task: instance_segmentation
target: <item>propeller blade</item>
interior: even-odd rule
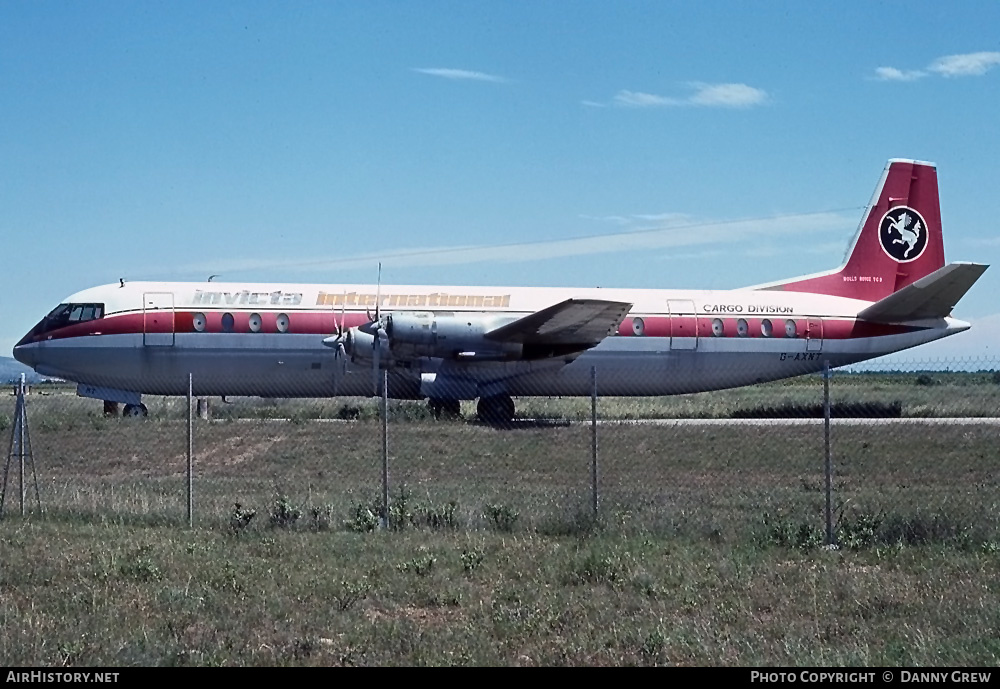
[[[337,346],[334,352],[335,365],[334,372],[334,396],[337,396],[339,392],[339,383],[341,379],[346,373],[346,355],[344,346],[342,342],[338,342]]]
[[[346,301],[346,288],[342,298],[342,305],[340,321],[337,325],[337,337],[343,337],[344,333]]]
[[[381,271],[381,262],[378,263],[377,284],[376,298],[375,313],[375,320],[378,321],[380,320],[380,293]]]

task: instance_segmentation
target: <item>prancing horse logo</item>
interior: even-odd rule
[[[879,240],[883,249],[890,257],[899,262],[910,262],[922,255],[927,243],[927,230],[926,223],[921,215],[913,209],[905,206],[901,206],[892,209],[883,216],[879,228]]]

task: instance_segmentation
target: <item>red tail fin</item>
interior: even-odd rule
[[[889,161],[867,210],[846,262],[841,268],[831,272],[801,277],[787,282],[765,285],[760,289],[817,293],[873,301],[884,298],[942,267],[944,258],[936,167],[931,163],[908,160],[894,159]]]

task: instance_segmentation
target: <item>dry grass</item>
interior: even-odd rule
[[[624,665],[994,665],[1000,654],[997,600],[1000,587],[1000,460],[995,427],[871,424],[834,427],[835,494],[841,550],[823,550],[823,427],[606,425],[600,428],[601,518],[590,515],[590,428],[579,425],[501,431],[458,420],[433,422],[400,404],[390,430],[393,529],[365,532],[364,510],[378,509],[382,475],[378,421],[326,422],[290,413],[290,421],[261,418],[196,424],[195,530],[184,529],[186,437],[179,407],[163,400],[162,418],[145,420],[101,419],[90,401],[32,398],[31,429],[47,516],[5,519],[0,524],[0,661],[10,665]],[[790,384],[748,394],[739,404],[769,404],[800,389]],[[985,409],[993,383],[985,381],[965,390]],[[898,385],[892,393],[942,391],[942,385]],[[262,417],[282,415],[281,403],[272,405]]]

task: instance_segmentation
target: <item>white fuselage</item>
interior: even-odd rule
[[[488,395],[589,395],[592,370],[596,368],[602,395],[668,395],[747,385],[849,364],[926,343],[967,329],[969,324],[950,318],[891,325],[863,322],[856,315],[871,302],[799,292],[473,287],[131,282],[88,289],[68,297],[67,304],[101,305],[100,318],[38,326],[15,347],[15,356],[41,373],[93,386],[153,394],[185,394],[190,374],[195,394],[300,397],[373,394],[372,360],[357,356],[341,361],[322,341],[340,329],[369,322],[378,302],[380,314],[415,312],[486,318],[500,325],[567,299],[604,299],[632,303],[631,311],[613,334],[586,351],[534,360],[470,362],[435,356],[381,362],[388,365],[391,396],[405,398],[432,396],[434,379],[450,380],[449,396],[468,399]]]

